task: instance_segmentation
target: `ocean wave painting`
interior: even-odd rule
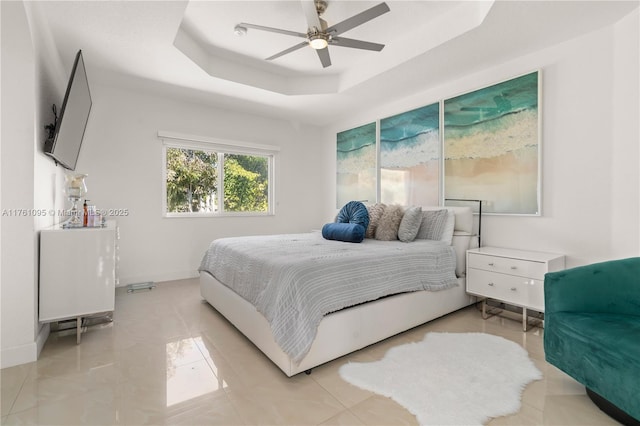
[[[340,208],[348,202],[354,200],[375,202],[377,193],[376,150],[376,122],[341,132],[337,134],[337,208]]]
[[[395,203],[403,205],[437,205],[439,200],[439,184],[441,149],[439,129],[439,116],[440,112],[439,102],[390,117],[380,120],[380,136],[381,202],[391,204]]]
[[[480,199],[484,201],[483,210],[489,213],[516,214],[540,214],[539,193],[539,74],[535,72],[444,101],[444,144],[445,198]]]

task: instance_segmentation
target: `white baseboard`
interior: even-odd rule
[[[153,282],[157,283],[160,282],[196,278],[199,276],[198,272],[193,270],[185,270],[181,271],[176,271],[159,274],[155,274],[135,276],[123,276],[119,277],[119,281],[116,287],[125,287],[130,284]]]
[[[39,355],[42,350],[50,332],[50,324],[44,324],[40,329],[39,333],[34,342],[14,347],[3,349],[0,353],[0,369],[1,369],[37,361]]]
[[[2,350],[0,356],[0,368],[4,369],[5,368],[28,363],[33,362],[37,360],[37,350],[36,342],[31,343]]]

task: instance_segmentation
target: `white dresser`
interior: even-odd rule
[[[39,322],[50,322],[73,318],[77,318],[77,340],[80,340],[81,318],[93,314],[114,311],[115,297],[116,235],[117,231],[115,222],[109,220],[103,228],[88,228],[64,229],[59,226],[40,231]]]
[[[486,318],[486,298],[493,299],[523,308],[523,329],[527,331],[527,309],[544,312],[544,275],[549,272],[565,269],[565,259],[564,255],[540,252],[518,250],[494,247],[482,247],[467,251],[467,275],[466,284],[468,293],[484,298],[482,308],[484,318]]]

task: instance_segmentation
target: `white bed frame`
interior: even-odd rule
[[[251,341],[289,377],[317,366],[454,311],[473,303],[475,299],[465,292],[465,278],[458,278],[459,286],[435,292],[421,291],[396,295],[335,312],[324,317],[319,326],[316,337],[308,353],[299,364],[295,364],[273,339],[269,323],[255,307],[206,272],[200,272],[201,296],[227,319]]]
[[[309,373],[312,368],[462,308],[475,302],[475,298],[466,293],[465,278],[458,278],[458,286],[439,291],[421,291],[399,294],[338,311],[325,316],[319,324],[316,337],[307,355],[296,365],[274,340],[270,325],[263,315],[251,304],[217,280],[209,273],[202,271],[200,275],[201,296],[228,320],[252,342],[289,377],[304,371]],[[472,219],[470,209],[447,207],[456,210],[456,230],[471,233]],[[458,222],[458,215],[464,215],[465,220]]]

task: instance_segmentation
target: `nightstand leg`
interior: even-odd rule
[[[498,310],[494,310],[489,312],[487,312],[487,302],[488,298],[484,298],[482,299],[482,303],[481,314],[483,319],[485,320],[496,315],[498,315],[502,311]]]
[[[81,338],[81,331],[82,317],[77,317],[76,328],[76,336],[77,344],[80,344]]]
[[[525,308],[523,307],[522,315],[522,319],[523,331],[526,332],[527,330],[528,323],[527,308]]]

